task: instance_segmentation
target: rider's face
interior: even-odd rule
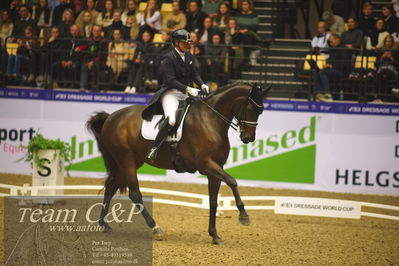
[[[179,41],[178,46],[178,47],[181,52],[185,52],[190,48],[190,44],[189,42]]]

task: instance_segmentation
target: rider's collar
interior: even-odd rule
[[[183,60],[184,62],[185,57],[185,53],[182,52],[177,48],[176,47],[174,48]]]

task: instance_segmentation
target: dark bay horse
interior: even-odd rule
[[[223,243],[216,230],[216,221],[217,197],[221,182],[225,182],[232,190],[239,213],[239,221],[245,225],[249,225],[249,218],[239,194],[236,180],[222,169],[227,159],[230,149],[228,134],[230,123],[235,116],[238,122],[241,141],[245,143],[254,142],[258,116],[263,112],[263,99],[270,88],[263,90],[258,86],[237,83],[228,85],[209,95],[206,99],[192,103],[184,123],[182,139],[179,144],[179,149],[187,169],[192,172],[197,171],[208,178],[208,185],[210,204],[209,232],[213,244],[219,244]],[[152,141],[145,140],[141,134],[142,119],[141,114],[145,106],[136,105],[124,108],[115,112],[110,115],[104,112],[95,113],[88,121],[87,126],[96,138],[108,172],[108,176],[105,183],[104,203],[99,223],[103,226],[105,232],[112,230],[105,219],[111,199],[119,188],[122,192],[129,187],[129,198],[136,204],[143,204],[136,171],[145,163],[164,169],[174,169],[169,147],[165,142],[159,150],[156,159],[153,163],[145,157],[152,145]],[[163,232],[145,208],[141,211],[147,224],[151,228],[156,239],[162,239]]]

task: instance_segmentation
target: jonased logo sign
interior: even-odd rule
[[[317,117],[312,115],[307,122],[305,121],[303,127],[286,131],[280,134],[271,134],[263,138],[258,139],[253,143],[231,148],[230,155],[226,165],[228,172],[238,179],[284,182],[307,183],[313,184],[315,175],[316,135],[316,125]]]

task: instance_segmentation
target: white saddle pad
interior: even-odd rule
[[[143,120],[141,131],[141,133],[144,139],[149,140],[155,140],[157,134],[159,130],[159,125],[158,123],[162,117],[162,115],[154,115],[151,121],[149,121]],[[175,135],[171,136],[169,136],[164,140],[167,142],[176,141],[180,141],[180,140],[182,136],[183,127],[185,118],[190,106],[188,106],[183,116],[182,121],[180,124],[178,129]]]

